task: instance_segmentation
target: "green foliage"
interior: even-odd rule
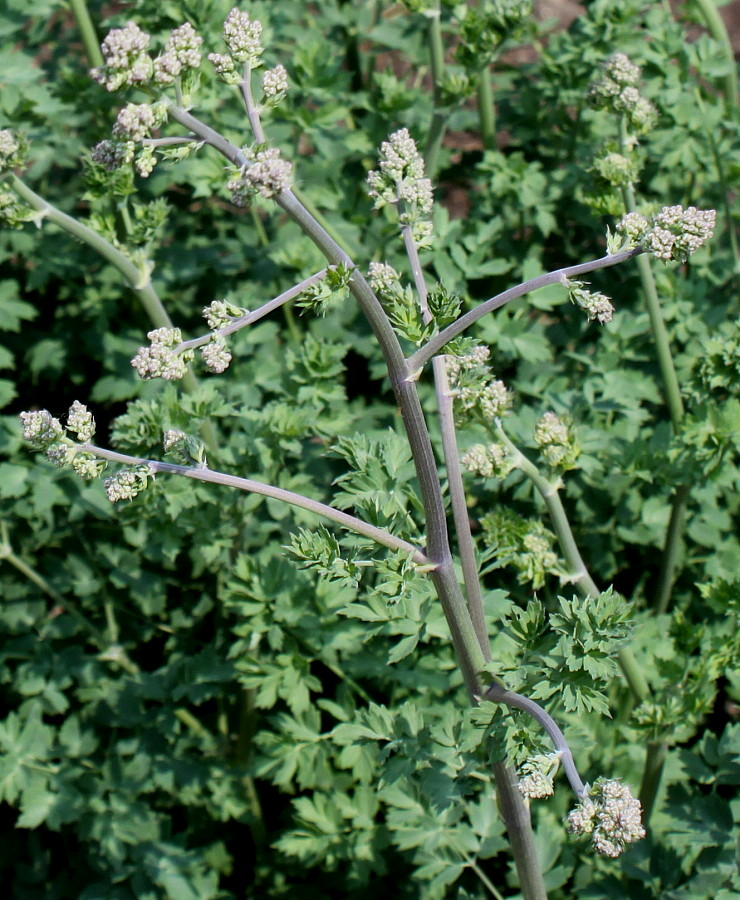
[[[110,507],[99,481],[88,483],[27,454],[15,413],[45,407],[60,417],[76,396],[94,406],[101,442],[130,455],[160,458],[163,430],[186,431],[193,461],[216,431],[207,464],[326,501],[425,549],[425,511],[379,348],[346,289],[354,273],[383,258],[411,284],[394,210],[374,214],[363,181],[388,133],[406,126],[423,149],[435,111],[448,115],[435,184],[434,244],[422,253],[433,323],[423,324],[412,288],[403,287],[384,305],[402,339],[416,345],[480,302],[528,277],[602,255],[602,235],[623,213],[621,188],[631,184],[646,215],[672,204],[718,209],[716,237],[684,266],[653,268],[687,412],[679,433],[668,422],[650,325],[633,262],[586,276],[617,308],[612,324],[590,325],[557,284],[484,317],[447,351],[469,352],[473,338],[490,346],[494,371],[517,395],[506,433],[533,459],[533,428],[545,409],[574,424],[581,455],[558,487],[581,555],[604,593],[578,597],[555,525],[523,471],[470,487],[469,503],[492,642],[492,674],[546,706],[566,733],[586,782],[606,771],[638,787],[647,743],[665,742],[670,748],[647,840],[619,860],[597,860],[565,834],[566,786],[531,808],[550,897],[729,899],[739,891],[732,834],[738,825],[738,580],[738,312],[731,288],[738,261],[727,198],[738,141],[723,91],[731,70],[720,42],[647,0],[595,0],[566,29],[553,24],[535,35],[527,3],[441,4],[441,31],[458,64],[447,68],[435,96],[427,89],[429,5],[347,2],[279,3],[268,0],[243,7],[263,22],[264,66],[285,65],[291,90],[263,119],[269,139],[294,164],[299,194],[359,267],[337,266],[298,300],[300,318],[287,306],[231,337],[232,365],[224,377],[203,375],[192,389],[135,378],[129,362],[154,326],[118,269],[21,200],[6,177],[0,185],[0,499],[0,681],[5,711],[0,726],[0,794],[5,828],[0,873],[11,900],[109,900],[350,897],[469,898],[520,893],[496,803],[490,763],[552,750],[541,728],[523,713],[485,702],[468,710],[444,615],[427,573],[406,551],[391,552],[270,499],[160,474],[138,498]],[[28,136],[29,166],[18,173],[44,199],[93,228],[151,276],[168,314],[187,338],[204,333],[201,310],[215,299],[252,310],[327,264],[309,240],[268,200],[247,211],[230,205],[223,160],[202,145],[164,146],[148,179],[127,165],[110,172],[90,161],[90,149],[109,136],[119,106],[146,96],[109,94],[92,80],[70,4],[9,1],[0,14],[0,126]],[[586,99],[604,60],[619,51],[642,66],[640,89],[657,109],[658,121],[630,158],[619,158],[617,122]],[[162,47],[168,32],[188,20],[203,37],[205,52],[224,52],[221,29],[231,3],[137,0],[90,10],[99,35],[134,20]],[[191,84],[193,111],[239,145],[247,139],[239,95],[204,68],[200,85]],[[674,489],[690,487],[668,612],[653,614]],[[474,95],[479,72],[490,63],[499,137],[496,149],[482,150]],[[635,702],[617,665],[624,648],[633,652],[651,693]],[[460,425],[460,446],[487,439],[479,420]],[[423,408],[433,420],[434,400],[426,370],[419,384]],[[505,52],[520,42],[536,49],[515,58]]]

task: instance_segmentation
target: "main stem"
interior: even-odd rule
[[[330,263],[343,264],[354,269],[347,285],[365,315],[377,339],[385,360],[392,388],[400,409],[412,453],[419,482],[427,529],[426,555],[435,566],[431,577],[443,609],[469,696],[474,703],[482,690],[478,675],[483,668],[485,660],[463,596],[454,572],[440,483],[430,438],[417,392],[397,337],[380,303],[364,277],[347,254],[307,211],[289,189],[276,195],[276,202],[319,248]],[[526,900],[546,900],[546,892],[535,848],[528,809],[515,785],[514,773],[503,763],[493,768],[501,812],[510,837],[514,857]],[[242,152],[217,132],[180,107],[171,105],[170,114],[174,119],[207,142],[238,166],[249,165]]]

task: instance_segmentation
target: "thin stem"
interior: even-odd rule
[[[112,244],[92,229],[55,207],[35,192],[13,173],[9,178],[10,186],[26,203],[38,212],[37,225],[46,219],[89,246],[116,268],[126,280],[128,286],[136,295],[151,323],[157,328],[173,328],[173,323],[152,284],[149,272],[131,262],[129,258]],[[218,451],[218,437],[211,421],[205,419],[201,426],[201,435],[214,456]],[[191,394],[197,389],[198,381],[192,371],[188,370],[182,380],[183,389]]]
[[[438,169],[440,149],[450,116],[450,108],[441,106],[442,100],[441,86],[444,75],[445,64],[444,57],[444,49],[442,37],[440,4],[436,3],[434,7],[426,12],[428,19],[428,25],[427,29],[432,77],[434,110],[423,154],[425,170],[427,177],[433,178]]]
[[[325,268],[302,281],[256,309],[248,312],[242,316],[233,318],[227,325],[199,337],[181,342],[173,351],[180,352],[187,349],[193,349],[208,343],[214,335],[227,336],[263,318],[271,312],[287,303],[327,276],[327,269]]]
[[[458,547],[470,616],[486,661],[491,659],[490,644],[486,622],[479,574],[460,465],[452,399],[444,357],[435,357],[433,362],[440,429]]]
[[[240,88],[251,129],[258,144],[266,144],[266,138],[252,93],[251,82],[252,71],[249,65],[245,65],[243,77],[240,83]]]
[[[691,0],[692,5],[696,7],[704,21],[706,27],[713,39],[720,44],[728,69],[727,73],[722,77],[722,89],[729,112],[734,112],[738,103],[738,82],[734,56],[732,45],[727,28],[714,0]]]
[[[504,900],[503,896],[496,888],[477,863],[473,860],[468,860],[467,865],[476,875],[484,886],[495,899],[496,900]]]
[[[354,270],[347,285],[370,324],[385,359],[390,382],[400,409],[419,481],[427,532],[426,556],[434,566],[431,577],[448,623],[456,655],[472,702],[480,690],[478,674],[486,663],[453,569],[440,483],[430,438],[415,385],[409,379],[409,372],[397,337],[378,299],[365,279],[345,252],[300,203],[293,192],[286,190],[277,195],[276,202],[302,229],[333,265],[343,263]],[[512,782],[512,773],[504,763],[494,765],[494,774],[502,816],[509,832],[514,857],[526,900],[546,900],[546,893],[539,865],[528,810],[520,794]],[[239,167],[247,163],[242,153],[221,135],[180,107],[169,107],[172,117],[198,135]]]
[[[408,358],[406,362],[411,372],[416,376],[429,359],[441,351],[446,344],[484,316],[517,298],[545,286],[557,283],[572,276],[613,266],[632,258],[644,252],[641,246],[633,249],[610,255],[584,263],[560,269],[538,276],[509,289],[485,301],[459,318],[432,338]]]
[[[281,501],[321,516],[393,550],[398,550],[411,554],[416,563],[426,567],[431,563],[421,550],[408,542],[357,518],[318,501],[313,500],[293,492],[252,480],[203,468],[191,467],[126,455],[87,443],[77,445],[80,451],[89,452],[100,458],[129,466],[146,465],[152,473],[163,473],[180,475],[204,482],[228,486]]]
[[[94,67],[101,67],[104,62],[98,38],[85,0],[69,0],[69,5],[78,27],[89,66]]]
[[[648,742],[639,797],[643,812],[643,822],[648,823],[654,808],[661,781],[668,750],[666,741]]]
[[[477,102],[481,133],[483,145],[486,150],[496,150],[496,115],[490,68],[487,66],[478,73]]]
[[[503,704],[526,712],[540,725],[550,738],[560,758],[563,769],[576,796],[581,800],[586,794],[586,790],[576,768],[571,751],[562,731],[546,710],[534,701],[524,696],[509,690],[495,682],[488,687],[483,695],[483,699]]]
[[[662,554],[657,586],[653,602],[654,612],[659,615],[666,612],[670,602],[685,524],[687,507],[690,496],[690,487],[686,485],[679,485],[676,489],[673,497],[669,522]]]

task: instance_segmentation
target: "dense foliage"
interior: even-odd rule
[[[531,717],[487,701],[471,709],[442,608],[425,571],[404,550],[389,550],[272,498],[160,474],[132,501],[110,505],[100,480],[86,482],[27,451],[16,414],[43,408],[61,418],[75,399],[96,412],[99,444],[136,457],[161,459],[162,429],[187,431],[193,465],[204,439],[209,466],[328,502],[420,548],[426,543],[418,479],[379,348],[339,270],[231,339],[229,370],[174,383],[138,379],[130,363],[162,314],[85,236],[65,230],[11,179],[104,238],[140,272],[148,271],[169,317],[189,338],[205,332],[200,310],[217,300],[251,310],[326,267],[322,253],[269,198],[243,208],[225,185],[236,173],[210,147],[168,146],[147,178],[129,164],[108,172],[89,152],[110,135],[119,107],[152,99],[135,89],[109,93],[87,70],[100,64],[84,31],[84,3],[8,1],[0,17],[0,128],[28,140],[28,166],[9,166],[0,184],[0,402],[0,620],[0,814],[4,827],[0,869],[8,898],[120,900],[298,897],[484,898],[521,896],[490,770],[503,754],[523,772],[553,747]],[[524,280],[609,253],[605,237],[632,204],[648,217],[676,204],[718,211],[714,237],[688,260],[666,264],[645,254],[564,285],[556,281],[482,318],[451,348],[463,358],[478,340],[489,346],[495,381],[471,365],[458,373],[457,401],[482,382],[502,396],[493,433],[472,400],[457,426],[462,455],[493,441],[506,451],[464,477],[492,651],[491,674],[545,706],[563,728],[584,781],[619,777],[643,799],[648,835],[617,859],[600,857],[565,829],[573,799],[560,776],[552,798],[530,801],[537,849],[549,898],[731,899],[740,888],[733,833],[740,818],[738,499],[740,426],[737,252],[728,198],[737,146],[732,62],[702,3],[595,0],[566,28],[515,2],[439,3],[262,1],[243,6],[263,24],[264,67],[285,66],[290,89],[262,118],[269,144],[294,164],[296,194],[364,272],[375,261],[406,273],[384,300],[408,355],[463,311]],[[364,181],[388,135],[405,127],[416,138],[435,186],[433,233],[421,251],[435,323],[418,320],[395,210],[376,210]],[[99,37],[133,20],[162,49],[170,31],[188,21],[202,37],[204,53],[223,53],[221,31],[231,3],[134,0],[88,6]],[[206,60],[189,86],[193,113],[239,146],[252,141],[238,89],[218,81]],[[655,111],[632,145],[604,98],[604,62],[618,52],[641,67],[639,89]],[[427,367],[417,385],[439,461],[443,459],[434,387]],[[588,321],[589,288],[613,298],[613,322]],[[588,601],[576,588],[566,524],[589,571]],[[653,283],[663,312],[658,326],[644,296]],[[644,685],[625,677],[624,653],[632,654]],[[435,24],[441,20],[445,67],[434,56]]]

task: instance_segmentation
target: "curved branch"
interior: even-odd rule
[[[475,309],[469,311],[432,338],[407,359],[407,364],[412,373],[418,373],[429,359],[441,351],[448,342],[460,334],[485,315],[503,306],[512,300],[545,286],[559,282],[565,278],[612,266],[632,258],[644,252],[642,246],[632,249],[543,274],[511,288],[478,305]]]
[[[224,485],[275,499],[319,515],[390,549],[412,554],[415,562],[420,565],[429,565],[430,561],[418,547],[388,532],[332,507],[299,494],[260,482],[203,468],[191,467],[126,455],[87,443],[78,444],[79,450],[91,453],[97,457],[126,465],[146,465],[151,472],[180,475],[204,482]]]

